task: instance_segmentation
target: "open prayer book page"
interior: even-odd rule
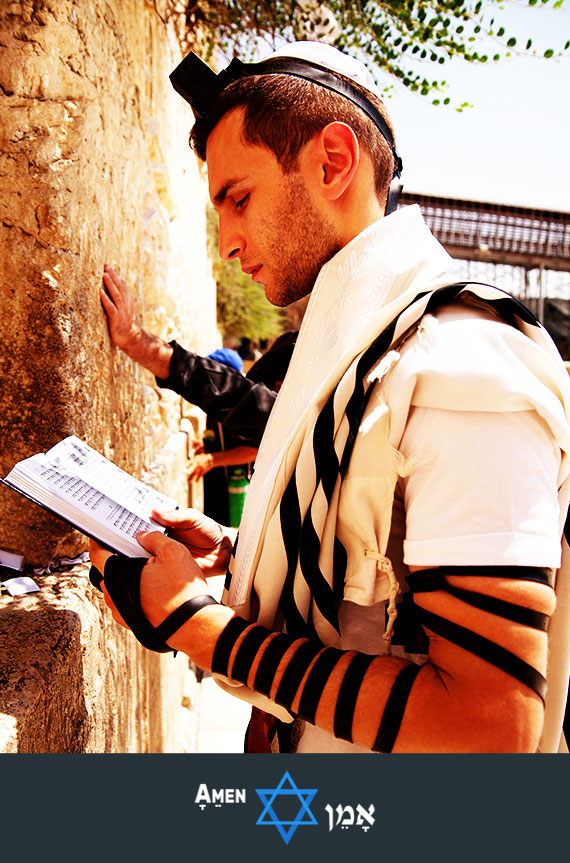
[[[153,509],[170,510],[179,508],[176,501],[156,491],[133,477],[76,437],[69,436],[47,451],[18,462],[2,481],[7,485],[113,551],[132,557],[147,557],[151,556],[136,541],[136,534],[142,530],[166,532],[165,528],[152,522],[149,514]]]

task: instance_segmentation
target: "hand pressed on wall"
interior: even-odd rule
[[[100,299],[107,316],[109,331],[112,343],[121,349],[127,352],[130,345],[137,341],[141,333],[141,328],[137,321],[136,317],[134,300],[125,283],[115,272],[112,268],[106,265],[104,268],[103,281],[105,288],[100,290]]]

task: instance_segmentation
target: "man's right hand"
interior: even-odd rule
[[[105,265],[103,279],[105,290],[100,290],[100,299],[107,317],[109,331],[112,343],[120,349],[128,356],[160,379],[167,379],[170,373],[170,364],[174,348],[159,337],[144,331],[136,319],[134,300],[123,280],[109,266]]]
[[[237,529],[220,525],[197,509],[187,509],[167,512],[152,511],[152,519],[160,525],[170,528],[169,533],[170,537],[185,545],[200,568],[204,577],[220,575],[226,572],[237,533]]]
[[[128,354],[129,348],[137,342],[141,334],[141,328],[136,319],[134,300],[125,283],[114,271],[110,266],[104,266],[103,282],[106,288],[100,290],[100,299],[107,316],[109,331],[112,343]]]

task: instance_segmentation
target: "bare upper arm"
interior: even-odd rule
[[[547,632],[476,606],[442,589],[414,594],[415,605],[427,613],[422,624],[429,640],[429,662],[418,677],[410,695],[394,751],[486,751],[535,751],[540,736],[543,717],[543,700],[528,683],[506,670],[510,662],[523,678],[527,665],[538,679],[546,674]],[[447,583],[484,597],[490,597],[549,617],[554,608],[554,591],[550,586],[523,579],[462,575],[446,575]],[[500,649],[495,651],[478,653],[479,644],[486,648],[486,642]],[[474,635],[462,643],[461,629]],[[498,665],[492,658],[496,653],[499,659]],[[420,567],[410,567],[415,573]],[[504,660],[507,655],[515,660]]]

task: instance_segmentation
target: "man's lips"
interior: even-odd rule
[[[261,269],[263,265],[256,265],[249,267],[242,267],[242,271],[246,274],[250,275],[255,282],[257,275]]]

